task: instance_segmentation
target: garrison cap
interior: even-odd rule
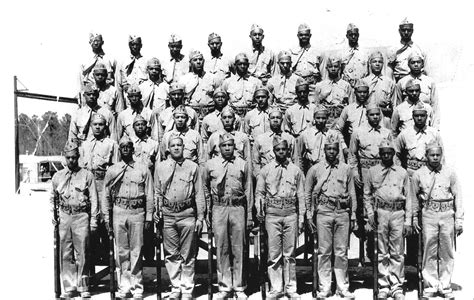
[[[423,112],[427,113],[427,109],[423,102],[421,101],[419,101],[415,106],[412,111],[414,113],[416,111],[425,111]]]
[[[161,64],[158,58],[152,57],[154,58],[149,59],[147,62],[147,67],[157,67],[161,68]]]
[[[278,53],[278,61],[280,61],[284,59],[284,58],[288,58],[291,62],[291,55],[288,51],[284,50]]]
[[[87,83],[83,88],[83,92],[86,93],[98,93],[99,91],[96,85],[92,83]]]
[[[208,42],[209,42],[215,39],[221,39],[221,36],[219,34],[212,32],[214,33],[209,34],[208,38]]]
[[[183,91],[184,91],[184,86],[181,84],[177,82],[172,82],[169,87],[169,91],[170,93],[176,91],[180,90]]]
[[[336,133],[329,133],[327,137],[324,144],[325,146],[335,144],[339,145],[340,141],[340,138],[338,134]]]
[[[368,89],[369,89],[369,85],[363,80],[362,79],[358,79],[355,84],[354,89],[357,90],[358,88],[365,87]]]
[[[309,84],[305,78],[299,77],[298,77],[295,84],[295,88],[299,86],[305,85],[309,86]]]
[[[253,94],[254,98],[256,94],[258,91],[265,91],[268,97],[270,94],[270,92],[269,87],[262,84],[258,84],[255,89]]]
[[[358,26],[352,23],[349,23],[347,27],[346,31],[359,30],[359,28],[357,27]]]
[[[228,95],[226,91],[221,87],[220,86],[216,88],[213,92],[213,97],[214,97],[218,94],[220,93],[225,95],[226,99],[228,96]]]
[[[147,121],[141,114],[137,114],[134,119],[133,121],[133,125],[138,122],[142,122],[141,121],[145,122],[146,125]]]
[[[306,70],[301,70],[300,72],[300,76],[304,78],[306,77],[313,76],[317,73],[313,71],[308,69],[304,69]]]
[[[129,35],[128,41],[130,42],[128,43],[136,41],[140,43],[142,42],[141,37],[138,35]]]
[[[70,140],[68,141],[67,141],[63,150],[64,152],[64,154],[71,152],[79,152],[79,145],[75,142]]]
[[[182,40],[180,36],[176,34],[171,34],[169,40],[170,45],[172,43],[182,42]]]
[[[236,63],[240,60],[244,60],[244,58],[247,62],[249,61],[248,56],[244,53],[240,53],[236,55],[235,59],[235,63]]]
[[[417,85],[420,87],[421,87],[420,82],[418,79],[411,79],[409,80],[408,80],[405,86],[405,89],[409,89],[407,88]]]
[[[379,51],[375,51],[371,53],[369,57],[369,61],[371,61],[373,59],[378,58],[382,58],[383,61],[383,54]]]
[[[97,62],[94,67],[93,70],[93,72],[97,71],[98,72],[103,71],[107,71],[107,69],[105,65],[106,64],[100,63],[102,62]]]
[[[132,86],[131,84],[127,90],[127,94],[140,94],[141,96],[141,91],[138,85],[136,84],[132,84]]]
[[[187,116],[188,116],[188,111],[187,111],[185,106],[184,105],[180,105],[176,107],[173,111],[173,116],[177,115],[178,114],[183,114]]]
[[[281,136],[275,135],[273,138],[272,142],[273,148],[274,148],[280,144],[285,143],[287,148],[288,146],[288,142],[287,140],[282,138]]]
[[[341,59],[338,55],[334,54],[333,54],[328,57],[328,65],[329,63],[333,64],[337,63],[341,63]]]
[[[228,141],[232,141],[234,144],[234,136],[231,134],[226,132],[226,133],[221,134],[219,137],[219,146],[224,143]]]
[[[233,108],[229,106],[227,106],[223,108],[221,114],[221,119],[225,114],[227,114],[225,115],[230,114],[235,117],[235,112]]]
[[[417,52],[416,50],[415,52],[411,52],[408,57],[408,62],[410,62],[414,59],[419,58],[424,61],[424,58],[422,54]]]
[[[130,144],[133,146],[133,143],[129,136],[126,134],[124,135],[123,135],[119,142],[119,146]]]
[[[379,144],[378,146],[379,150],[383,148],[390,148],[394,149],[394,147],[392,141],[388,139],[384,138]]]
[[[442,146],[438,140],[434,140],[436,141],[431,142],[426,145],[426,152],[427,154],[429,150],[436,149],[442,149]]]
[[[304,31],[311,31],[311,28],[305,23],[303,23],[299,25],[298,28],[298,33]]]
[[[411,21],[410,22],[406,16],[401,22],[399,25],[400,27],[406,25],[413,26],[413,23]]]
[[[323,114],[328,115],[329,112],[325,106],[321,104],[317,104],[313,114],[315,116],[317,114]]]
[[[92,44],[92,42],[96,39],[100,38],[102,40],[103,38],[101,34],[99,33],[90,33],[89,36],[89,43]]]
[[[196,50],[191,50],[193,51],[190,51],[189,57],[189,61],[190,61],[195,58],[199,57],[203,57],[203,55],[200,51]]]
[[[257,30],[261,30],[263,34],[264,31],[263,28],[256,24],[252,24],[250,32],[252,33],[253,32]]]
[[[268,116],[270,116],[275,113],[276,113],[280,114],[281,118],[283,116],[283,112],[281,110],[278,106],[274,105],[275,106],[271,106],[268,111]]]
[[[366,112],[367,114],[372,110],[376,110],[380,112],[381,108],[375,101],[373,101],[369,103],[366,108]]]
[[[107,120],[106,119],[102,114],[98,113],[95,113],[92,115],[91,122],[92,123],[99,121],[103,122],[103,123],[107,124]]]

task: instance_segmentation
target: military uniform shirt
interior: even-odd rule
[[[310,103],[303,105],[296,103],[291,106],[285,111],[284,120],[284,130],[296,137],[301,134],[304,130],[312,125],[314,118],[314,112],[316,108],[316,104]]]
[[[243,106],[249,106],[253,101],[253,95],[256,87],[261,83],[259,79],[253,77],[248,74],[242,77],[237,74],[233,75],[223,81],[222,88],[229,94],[229,104],[232,106],[242,107]]]
[[[157,124],[159,135],[158,134],[160,144],[164,134],[165,133],[174,129],[175,129],[175,124],[174,120],[173,113],[176,108],[171,106],[165,109],[165,110],[161,112],[157,118]],[[185,107],[188,114],[188,118],[187,125],[189,129],[195,129],[197,125],[198,116],[195,110],[188,106]]]
[[[119,101],[118,93],[117,89],[113,86],[109,84],[106,84],[104,88],[97,87],[99,88],[99,96],[97,102],[99,106],[103,107],[107,107],[110,111],[115,112],[119,112],[123,110],[123,105],[124,104]]]
[[[105,117],[107,126],[110,134],[110,138],[117,141],[117,133],[116,122],[115,118],[110,110],[106,107],[102,107],[98,105],[94,108],[90,108],[87,104],[82,107],[77,109],[71,119],[68,140],[72,140],[77,139],[83,141],[92,136],[92,130],[89,126],[89,130],[84,128],[88,125],[87,124],[91,125],[92,121],[92,116],[96,113],[100,114]],[[84,135],[84,131],[87,131],[87,135]]]
[[[336,128],[342,132],[343,132],[347,124],[348,128],[348,133],[351,134],[357,128],[364,125],[368,124],[368,120],[366,112],[366,103],[362,104],[357,102],[353,102],[343,108],[342,112],[339,118],[336,122]]]
[[[232,64],[230,60],[226,57],[221,54],[221,55],[217,57],[211,56],[205,58],[204,69],[206,73],[210,73],[213,78],[222,82],[225,78],[229,77],[231,73],[231,68]]]
[[[410,70],[408,66],[408,57],[413,53],[421,56],[426,57],[425,53],[422,50],[418,45],[410,41],[407,45],[400,43],[398,47],[393,47],[387,52],[389,53],[388,58],[388,63],[394,66],[393,71],[393,75],[400,78],[409,74]]]
[[[104,52],[97,54],[93,52],[89,52],[87,56],[83,58],[80,66],[79,79],[81,87],[88,83],[95,83],[95,80],[93,76],[93,69],[97,64],[101,64],[105,65],[108,74],[115,71],[116,66],[116,62],[111,56],[104,53]]]
[[[368,75],[368,55],[366,51],[360,49],[359,46],[353,48],[348,46],[346,46],[342,51],[341,49],[342,65],[344,66],[342,74],[342,78],[351,84],[353,87],[357,79],[361,79]]]
[[[111,139],[106,137],[99,139],[97,139],[93,136],[81,144],[81,146],[79,149],[80,156],[79,161],[80,166],[85,168],[91,171],[104,171],[104,175],[108,167],[115,163],[119,160],[119,154],[118,145],[115,141]]]
[[[134,150],[133,157],[136,162],[142,163],[148,166],[151,171],[153,166],[155,161],[159,161],[160,155],[159,157],[158,141],[154,140],[147,136],[140,138],[136,136],[132,139],[134,146]]]
[[[155,170],[155,178],[154,182],[155,188],[155,200],[159,210],[165,215],[185,217],[189,215],[194,215],[194,207],[196,210],[197,218],[203,221],[206,208],[200,171],[197,164],[187,159],[180,161],[175,161],[171,157],[157,164]],[[193,199],[192,209],[188,208],[180,212],[175,212],[166,207],[165,202],[181,202],[188,201]]]
[[[395,82],[387,76],[383,75],[377,75],[371,74],[363,78],[363,80],[369,87],[369,95],[367,103],[371,103],[380,104],[381,102],[390,103],[392,107],[396,106],[397,97],[396,86]]]
[[[290,72],[289,74],[285,75],[281,74],[275,75],[269,79],[268,84],[274,87],[273,92],[274,98],[273,105],[277,105],[283,109],[286,109],[292,105],[296,103],[296,93],[295,88],[298,77],[296,74]]]
[[[249,51],[247,55],[249,60],[249,66],[248,70],[251,75],[257,78],[264,74],[272,76],[275,69],[276,60],[275,59],[275,54],[271,50],[264,46],[262,46],[262,50],[260,51],[257,49],[253,49]]]
[[[178,82],[181,76],[182,76],[189,72],[190,68],[190,66],[188,58],[183,55],[181,55],[181,59],[180,60],[176,60],[173,58],[168,58],[170,59],[164,61],[162,65],[163,74],[164,74],[168,83],[174,82]]]
[[[413,103],[408,100],[405,100],[399,105],[394,109],[393,114],[391,120],[391,128],[394,136],[398,135],[403,129],[414,126],[413,116],[412,114],[415,107],[417,103]],[[427,110],[427,116],[428,114],[427,123],[428,125],[432,125],[433,115],[433,111],[430,105],[424,103],[424,105]]]
[[[118,71],[116,75],[117,79],[117,83],[121,86],[127,85],[131,86],[132,85],[138,85],[142,82],[147,80],[148,76],[147,69],[147,63],[146,59],[142,56],[136,57],[130,55],[128,59],[124,60],[119,66]]]
[[[166,108],[166,102],[168,98],[169,92],[169,85],[165,81],[159,82],[161,83],[154,82],[148,79],[143,81],[139,86],[142,96],[142,101],[144,106],[152,110],[156,110],[160,112]]]
[[[206,72],[201,78],[196,73],[190,72],[180,77],[179,83],[183,85],[187,100],[186,103],[190,105],[206,105],[213,104],[212,93],[217,87],[221,85],[221,81],[210,74]]]
[[[206,143],[211,135],[215,132],[224,129],[221,118],[221,111],[216,109],[205,116],[203,119],[200,130],[201,130],[201,136],[204,143]],[[234,130],[240,130],[241,126],[241,120],[240,116],[236,115],[235,116],[236,119],[234,125]]]
[[[149,108],[145,107],[142,108],[141,112],[136,111],[132,107],[128,107],[128,108],[121,112],[119,114],[117,118],[117,134],[120,139],[125,133],[131,138],[136,137],[133,127],[133,122],[135,118],[138,114],[142,116],[147,122],[147,126],[151,129],[151,136],[156,139],[156,120],[153,113]]]
[[[308,70],[316,74],[320,73],[319,68],[322,60],[321,55],[315,48],[310,45],[306,47],[302,47],[298,46],[291,49],[289,51],[291,54],[292,62],[292,66],[296,75],[300,75],[302,71]]]
[[[270,130],[270,125],[269,121],[268,108],[264,111],[261,110],[257,107],[247,113],[245,116],[243,124],[243,132],[247,134],[252,141],[259,135]]]
[[[315,89],[315,94],[316,104],[321,104],[325,106],[331,106],[335,105],[344,106],[351,102],[352,102],[351,96],[352,90],[350,84],[346,81],[342,79],[338,79],[336,82],[330,79],[327,79],[317,83]]]
[[[250,141],[248,135],[242,132],[238,131],[234,131],[229,133],[232,134],[234,138],[235,147],[234,154],[242,159],[246,160],[250,160],[251,156]],[[207,158],[210,159],[220,155],[219,142],[220,135],[221,135],[227,132],[224,130],[217,131],[211,135],[208,141],[207,154]]]
[[[370,168],[368,174],[364,180],[364,206],[368,215],[373,215],[374,211],[374,201],[383,201],[388,202],[405,201],[405,220],[404,224],[407,226],[411,226],[412,220],[412,205],[410,181],[407,171],[400,166],[393,165],[389,167],[385,167],[381,163]]]
[[[439,131],[433,127],[427,126],[420,130],[414,126],[411,126],[404,129],[398,136],[394,142],[395,151],[399,157],[402,151],[406,153],[406,159],[411,160],[426,161],[426,145],[436,141],[441,143],[441,137]]]

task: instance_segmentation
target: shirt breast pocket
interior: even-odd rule
[[[73,184],[74,190],[74,192],[73,192],[79,204],[83,204],[85,202],[89,200],[89,190],[85,182],[77,182]]]

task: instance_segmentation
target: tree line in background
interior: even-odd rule
[[[65,114],[60,120],[56,112],[48,111],[40,117],[34,115],[30,117],[22,112],[19,116],[19,126],[18,130],[19,138],[19,153],[22,154],[38,155],[40,156],[59,155],[61,154],[68,137],[68,133],[71,119],[71,115]]]

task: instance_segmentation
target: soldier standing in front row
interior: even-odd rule
[[[151,173],[147,165],[133,161],[133,154],[134,150],[133,143],[127,135],[120,140],[119,148],[122,161],[115,164],[107,170],[104,181],[105,200],[101,204],[102,211],[105,223],[109,232],[109,218],[112,217],[116,254],[116,263],[118,271],[118,290],[117,297],[125,298],[132,292],[134,299],[143,299],[142,252],[144,230],[148,231],[152,225],[153,211],[153,181]],[[109,213],[110,205],[114,205],[111,217]]]
[[[357,230],[355,221],[356,197],[352,172],[349,166],[338,159],[340,140],[339,135],[333,134],[326,139],[324,149],[326,159],[320,162],[309,169],[305,182],[305,200],[307,208],[307,218],[313,230],[317,230],[318,238],[318,273],[319,281],[317,299],[325,299],[331,295],[331,276],[334,269],[338,295],[346,299],[354,299],[354,295],[349,292],[348,263],[348,254],[349,238],[351,230]],[[334,251],[334,268],[332,265],[332,255]],[[313,215],[317,219],[314,225]]]
[[[202,178],[206,199],[208,215],[208,229],[211,221],[215,238],[217,262],[217,275],[219,288],[218,299],[232,297],[232,292],[235,292],[238,299],[248,299],[244,291],[246,287],[244,269],[244,250],[247,246],[246,225],[248,230],[253,227],[252,216],[253,199],[252,176],[250,164],[234,154],[235,143],[233,134],[227,133],[221,133],[219,140],[220,155],[206,162],[203,168]]]
[[[67,167],[57,172],[52,179],[52,184],[51,201],[58,210],[59,220],[53,220],[53,223],[59,222],[60,253],[60,265],[62,284],[64,292],[61,297],[67,299],[71,298],[76,290],[81,293],[81,298],[90,298],[88,277],[90,264],[89,258],[87,254],[89,250],[89,241],[90,231],[94,232],[97,227],[98,203],[97,198],[97,192],[94,178],[90,171],[80,167],[78,163],[79,155],[78,146],[76,143],[68,142],[64,150]]]
[[[370,228],[377,236],[378,246],[378,282],[379,288],[378,299],[386,299],[390,296],[397,300],[404,300],[403,288],[404,280],[404,236],[411,234],[412,208],[409,175],[401,166],[394,165],[393,159],[395,152],[393,145],[389,140],[385,139],[379,145],[379,155],[381,159],[381,163],[370,168],[367,175],[364,179],[364,203]]]
[[[463,232],[463,223],[464,213],[462,199],[458,180],[454,171],[442,164],[443,149],[437,141],[426,146],[427,164],[416,171],[412,177],[412,187],[413,197],[417,197],[417,209],[414,214],[413,223],[416,232],[422,231],[423,241],[423,255],[422,272],[424,293],[422,297],[434,297],[438,294],[446,299],[454,299],[451,287],[451,280],[454,264],[454,254],[456,237]],[[417,216],[418,209],[421,209],[421,219]]]
[[[163,241],[165,256],[165,264],[172,284],[170,299],[192,299],[192,294],[194,287],[194,268],[197,251],[197,239],[202,230],[205,211],[205,201],[202,187],[201,176],[198,165],[194,162],[183,157],[184,143],[182,138],[178,136],[172,136],[169,140],[167,145],[170,155],[166,160],[156,165],[154,182],[155,190],[155,200],[156,210],[154,218],[157,224],[163,219]]]
[[[255,194],[257,217],[260,222],[265,222],[265,227],[268,234],[268,272],[271,285],[270,298],[276,299],[285,295],[292,299],[299,298],[297,292],[295,248],[298,236],[304,229],[305,204],[304,199],[304,175],[299,168],[288,160],[289,145],[287,140],[275,135],[272,142],[275,159],[262,168],[258,176]]]

